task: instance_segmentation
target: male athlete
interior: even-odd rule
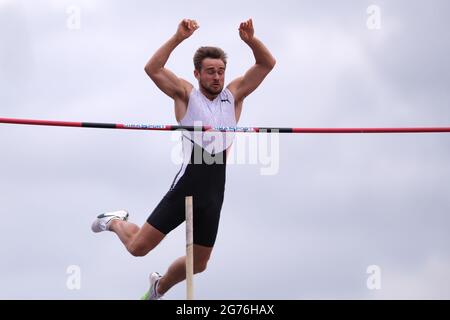
[[[141,228],[128,221],[128,212],[123,210],[99,215],[93,223],[92,228],[93,232],[110,231],[115,232],[132,256],[143,256],[156,247],[167,234],[183,222],[185,218],[185,196],[193,196],[194,228],[194,274],[205,270],[215,242],[224,195],[225,183],[226,153],[232,142],[217,135],[209,136],[205,133],[184,132],[182,137],[184,161],[169,190]],[[171,53],[178,45],[193,34],[199,27],[195,20],[185,19],[180,22],[175,34],[150,58],[145,67],[145,71],[158,87],[162,91],[174,100],[175,118],[180,125],[194,125],[235,127],[240,117],[244,99],[258,87],[275,65],[275,59],[261,41],[254,36],[253,23],[251,19],[239,25],[239,36],[251,49],[255,58],[255,64],[241,77],[234,80],[224,89],[224,82],[227,58],[223,50],[215,47],[200,47],[194,55],[194,75],[198,82],[198,90],[189,82],[177,76],[165,67]],[[146,299],[155,300],[160,299],[171,287],[185,279],[185,256],[174,261],[163,276],[155,272],[150,275],[150,289],[146,295]]]

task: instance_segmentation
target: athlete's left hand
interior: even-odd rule
[[[254,31],[252,19],[250,19],[246,21],[241,23],[239,29],[239,34],[241,39],[246,43],[253,39],[254,33]]]

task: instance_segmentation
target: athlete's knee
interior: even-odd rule
[[[199,273],[203,272],[207,269],[208,259],[199,259],[199,260],[194,262],[194,273]]]
[[[141,248],[137,247],[130,247],[128,248],[127,248],[131,255],[135,257],[141,257],[145,256],[148,252],[148,250],[145,250]]]
[[[136,257],[140,257],[144,256],[150,252],[152,248],[149,248],[149,247],[135,241],[133,241],[127,246],[127,250],[131,253],[130,254]]]

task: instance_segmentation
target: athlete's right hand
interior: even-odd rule
[[[178,26],[177,30],[176,35],[180,40],[184,40],[190,37],[199,27],[198,23],[194,20],[188,19],[183,19]]]

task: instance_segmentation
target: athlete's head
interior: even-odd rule
[[[223,90],[227,57],[226,53],[222,49],[215,47],[200,47],[196,52],[193,59],[194,65],[195,67],[194,74],[199,83],[200,89],[211,95],[216,96]]]

